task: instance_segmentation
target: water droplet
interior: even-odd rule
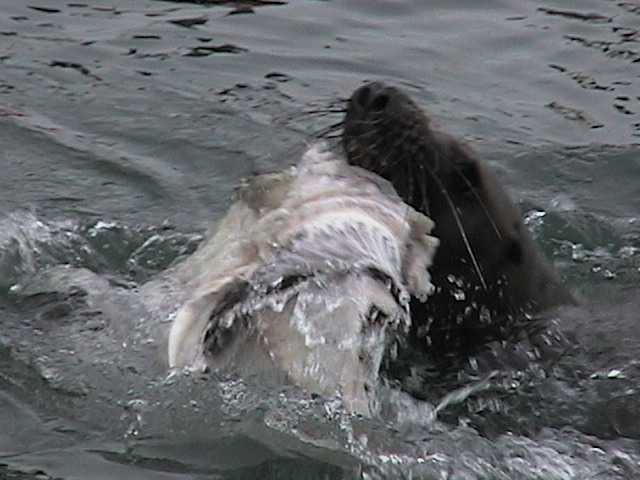
[[[640,248],[635,247],[631,246],[625,246],[619,249],[619,256],[624,259],[630,258],[640,252]]]
[[[625,378],[625,377],[622,371],[618,369],[611,369],[607,374],[607,378],[612,379],[620,379]]]
[[[466,299],[466,296],[463,290],[457,290],[452,292],[453,297],[458,301],[462,301]]]
[[[125,410],[121,417],[123,421],[128,421],[128,425],[124,435],[125,442],[131,439],[139,436],[143,423],[142,413],[147,408],[148,404],[146,400],[137,398],[128,401],[124,408]]]
[[[486,306],[482,306],[480,309],[479,319],[481,323],[487,324],[491,324],[492,322],[491,314],[489,310]]]
[[[586,256],[586,252],[582,244],[572,244],[571,247],[571,254],[572,260],[577,262],[585,260]]]
[[[475,371],[479,371],[477,370],[479,369],[477,359],[474,357],[470,357],[469,360],[470,367]]]
[[[532,210],[525,215],[524,220],[525,225],[529,225],[536,226],[543,224],[543,219],[547,213],[542,210]]]

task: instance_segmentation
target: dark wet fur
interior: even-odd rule
[[[460,351],[475,353],[495,341],[506,341],[518,336],[522,330],[540,330],[544,322],[531,320],[531,316],[550,307],[573,302],[573,297],[561,283],[553,269],[539,252],[512,201],[485,164],[481,163],[465,145],[446,134],[433,129],[427,115],[401,90],[376,82],[357,89],[349,100],[343,127],[342,142],[349,162],[372,171],[391,181],[399,195],[410,205],[431,217],[436,223],[434,234],[442,240],[430,271],[437,292],[425,303],[412,299],[412,341],[440,358],[459,355]]]

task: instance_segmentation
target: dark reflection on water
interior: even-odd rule
[[[0,465],[0,476],[11,478],[328,478],[396,476],[435,478],[634,478],[639,477],[638,362],[640,358],[637,318],[640,269],[640,88],[638,75],[640,10],[634,2],[464,1],[293,2],[259,7],[257,2],[177,2],[130,0],[115,3],[0,0],[0,314]],[[452,133],[468,139],[510,185],[541,245],[585,302],[583,308],[559,314],[557,331],[572,345],[544,362],[517,363],[531,345],[492,346],[493,357],[446,371],[428,362],[404,388],[417,390],[435,406],[447,393],[476,383],[484,373],[498,369],[488,388],[475,390],[443,409],[435,425],[352,420],[330,402],[290,390],[275,393],[236,379],[167,379],[158,359],[159,339],[140,318],[162,318],[173,307],[171,285],[148,289],[176,259],[193,251],[206,227],[226,210],[234,187],[242,176],[279,169],[295,161],[313,134],[340,120],[341,100],[365,80],[382,79],[403,87]],[[139,302],[142,294],[155,308],[151,313]]]

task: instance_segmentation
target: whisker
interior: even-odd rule
[[[375,118],[371,120],[358,120],[354,122],[355,125],[359,127],[376,127],[383,123],[385,119],[381,118]],[[378,133],[377,132],[373,130],[369,130],[371,131],[365,133],[372,134]]]
[[[407,172],[406,176],[408,197],[407,201],[412,204],[413,196],[414,181],[412,181],[411,163],[409,162],[405,162],[407,168]]]
[[[323,114],[336,113],[346,113],[346,108],[329,108],[325,109],[309,110],[302,112],[302,114],[309,115]]]
[[[370,151],[371,152],[377,152],[377,150],[381,147],[382,143],[385,140],[381,137],[377,137],[373,143],[366,142],[370,144],[368,145],[366,150]],[[364,135],[358,135],[357,138],[358,143],[362,144],[361,139],[366,135],[362,134]],[[367,132],[366,136],[368,137],[371,133],[372,132]]]
[[[482,209],[487,219],[490,223],[492,227],[498,238],[498,239],[502,240],[502,236],[497,225],[494,220],[488,208],[474,187],[459,167],[452,161],[452,165],[458,175],[462,178],[466,185],[471,191],[473,195],[478,202]]]
[[[463,226],[461,220],[454,203],[449,194],[445,186],[435,173],[430,169],[428,165],[424,164],[427,170],[445,198],[450,208],[457,226],[475,270],[484,290],[487,291],[488,289],[487,285],[477,260]]]
[[[384,137],[380,135],[375,136],[377,132],[373,129],[368,130],[363,133],[359,133],[355,136],[358,142],[359,143],[370,144],[369,137],[374,137],[373,145],[368,145],[367,149],[373,151],[377,150],[381,146],[383,141],[384,141]],[[377,126],[376,124],[372,124],[373,126]]]
[[[323,138],[331,140],[336,139],[340,139],[342,135],[336,132],[337,133],[331,134],[333,135],[327,134],[322,137]]]
[[[429,206],[427,199],[426,182],[426,175],[424,169],[424,165],[420,165],[420,168],[422,176],[421,181],[419,183],[421,189],[422,201],[422,206],[426,215],[430,215],[430,211]]]
[[[313,134],[312,136],[318,138],[326,138],[326,136],[330,133],[339,132],[342,127],[344,122],[340,120],[340,122],[335,123],[324,128]]]

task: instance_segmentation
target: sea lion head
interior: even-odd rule
[[[429,216],[435,223],[433,234],[441,240],[431,271],[436,293],[424,304],[417,302],[411,307],[414,332],[432,348],[474,348],[493,339],[503,339],[513,333],[513,325],[533,312],[571,301],[571,295],[561,284],[554,270],[539,252],[510,196],[487,164],[478,159],[468,146],[433,127],[431,119],[408,95],[398,88],[374,81],[359,88],[350,96],[343,125],[342,143],[349,163],[372,171],[389,180],[402,199],[417,210]]]

